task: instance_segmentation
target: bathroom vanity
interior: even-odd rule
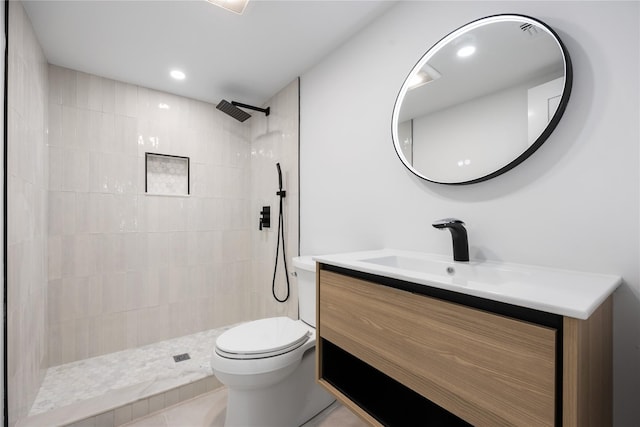
[[[605,426],[612,424],[612,293],[622,280],[616,276],[596,275],[500,263],[479,262],[455,263],[439,256],[388,250],[317,257],[317,380],[344,404],[372,425],[492,425],[522,425]]]

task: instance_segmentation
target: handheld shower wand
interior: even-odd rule
[[[282,174],[280,164],[278,163],[276,163],[277,170],[278,174],[279,184],[279,190],[276,194],[281,197],[281,200],[284,197],[286,197],[286,191],[283,190],[282,178]]]
[[[278,174],[279,184],[279,190],[282,191],[282,175],[281,168],[279,163],[276,163],[277,170]]]
[[[276,193],[279,197],[279,212],[276,253],[273,278],[272,283],[272,292],[273,296],[277,301],[282,303],[288,300],[290,293],[290,288],[285,249],[284,223],[283,210],[283,200],[286,196],[286,192],[283,188],[282,179],[282,171],[279,163],[276,163],[279,183],[279,189]],[[282,238],[282,251],[286,282],[286,296],[282,299],[278,298],[275,291],[275,284],[278,262],[278,258],[280,242]]]

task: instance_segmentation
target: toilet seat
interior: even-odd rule
[[[215,352],[220,356],[231,359],[257,359],[277,356],[294,350],[307,342],[310,336],[309,328],[302,323],[286,317],[273,317],[254,321],[243,324],[226,331],[217,338]]]

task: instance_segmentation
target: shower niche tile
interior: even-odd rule
[[[185,157],[152,153],[145,153],[145,193],[155,195],[188,196],[190,193],[190,188],[189,171],[190,161],[189,157]]]

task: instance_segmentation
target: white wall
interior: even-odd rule
[[[467,181],[490,174],[500,167],[505,165],[525,151],[530,146],[527,142],[527,86],[521,85],[475,99],[414,119],[413,138],[414,168],[433,180],[443,182]],[[491,149],[487,150],[487,146],[481,143],[486,136],[491,136]],[[457,162],[469,160],[469,164],[459,166]],[[500,117],[504,120],[496,121],[491,117]]]
[[[614,296],[614,421],[617,426],[634,425],[640,418],[640,367],[639,190],[639,59],[639,2],[402,2],[301,77],[301,254],[316,254],[388,247],[451,254],[450,234],[433,229],[430,222],[443,217],[459,217],[468,224],[471,258],[507,261],[621,275],[625,280]],[[404,78],[426,49],[455,28],[482,16],[503,13],[520,13],[541,19],[557,31],[567,47],[574,64],[573,92],[563,119],[546,143],[520,166],[490,181],[467,186],[446,186],[424,182],[405,169],[394,152],[390,129],[392,107]]]

